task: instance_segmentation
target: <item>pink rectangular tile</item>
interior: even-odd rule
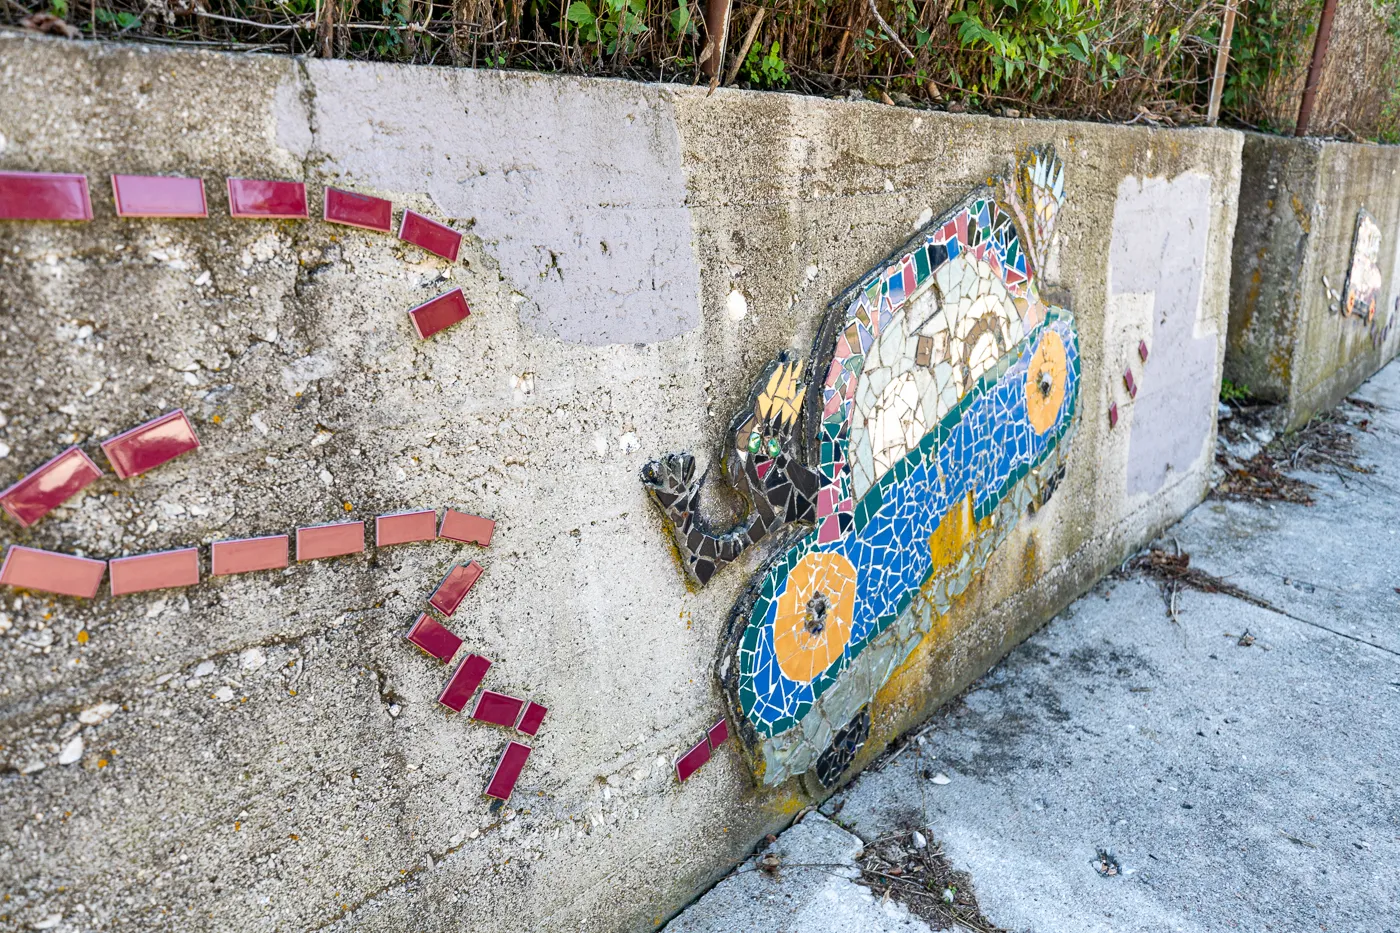
[[[705,763],[709,760],[711,752],[708,737],[695,745],[675,762],[675,769],[679,781],[683,782],[691,776]]]
[[[351,521],[298,528],[296,542],[296,560],[301,561],[327,558],[363,552],[364,548],[364,521]]]
[[[203,179],[183,177],[123,175],[113,174],[111,178],[117,214],[121,217],[203,218],[208,216]]]
[[[1145,363],[1147,360],[1149,355],[1149,351],[1145,341],[1140,339],[1138,347],[1138,353],[1142,362]]]
[[[308,217],[307,200],[305,185],[300,182],[227,178],[227,184],[231,217],[240,218],[283,219],[304,219]]]
[[[468,564],[455,566],[441,582],[429,599],[429,604],[450,618],[482,573],[480,565],[473,561]]]
[[[401,223],[399,233],[400,238],[452,262],[458,258],[462,234],[448,226],[411,210],[405,210]]]
[[[198,549],[187,548],[114,559],[110,561],[110,589],[113,596],[159,589],[196,585],[199,581]]]
[[[375,542],[377,547],[413,542],[433,540],[436,536],[437,510],[423,510],[419,511],[396,513],[378,516],[375,521]]]
[[[425,339],[467,318],[471,314],[460,287],[430,300],[412,309],[408,313],[416,332],[421,339]]]
[[[538,732],[547,712],[547,708],[531,700],[527,706],[517,728],[528,735],[535,736]]]
[[[392,202],[384,199],[359,194],[327,186],[324,192],[324,221],[387,233],[392,231]]]
[[[413,644],[431,656],[437,658],[445,663],[450,661],[462,644],[461,639],[443,626],[437,620],[427,613],[422,612],[406,634],[406,638]]]
[[[448,508],[444,515],[438,537],[466,543],[474,543],[484,547],[490,544],[494,531],[495,521]]]
[[[525,702],[521,699],[492,691],[483,691],[471,715],[474,720],[514,728],[519,718]]]
[[[126,479],[162,465],[180,455],[198,448],[200,443],[191,425],[182,410],[176,410],[102,442],[101,447],[119,478]]]
[[[87,181],[85,175],[20,172],[0,172],[0,220],[43,220],[88,221],[93,218]]]
[[[211,575],[216,576],[283,568],[289,563],[289,535],[274,535],[254,538],[224,540],[214,542],[211,549],[212,557]]]
[[[1137,390],[1137,386],[1131,368],[1125,368],[1123,376],[1123,380],[1130,396],[1135,398]]]
[[[75,446],[56,456],[11,486],[0,494],[0,506],[23,527],[30,526],[101,476],[102,472],[81,449]]]
[[[456,668],[439,696],[439,702],[455,712],[461,711],[479,686],[491,665],[489,660],[479,655],[470,654]]]
[[[91,598],[95,596],[107,566],[107,562],[15,545],[10,547],[0,568],[0,584],[15,587],[58,594]]]
[[[709,728],[707,732],[707,738],[711,748],[712,749],[716,748],[727,740],[729,733],[727,721],[722,718]]]
[[[1116,402],[1111,402],[1108,411],[1108,416],[1110,428],[1115,428],[1119,419],[1119,414]]]
[[[531,751],[530,747],[512,740],[503,753],[485,791],[485,795],[502,800],[508,800]]]

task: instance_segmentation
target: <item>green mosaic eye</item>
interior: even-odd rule
[[[758,453],[761,448],[762,442],[761,435],[757,432],[752,432],[748,440],[747,446],[750,453]]]
[[[768,455],[771,457],[776,458],[781,452],[781,445],[777,438],[769,438],[767,445]]]

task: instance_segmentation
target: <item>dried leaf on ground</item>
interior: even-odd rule
[[[981,933],[1006,933],[981,914],[970,874],[953,869],[941,846],[918,831],[904,831],[881,836],[866,846],[859,860],[862,874],[859,882],[886,900],[897,900],[936,929],[956,929],[977,931]]]

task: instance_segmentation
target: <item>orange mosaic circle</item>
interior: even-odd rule
[[[1067,381],[1067,358],[1065,345],[1058,333],[1047,329],[1032,357],[1027,372],[1025,390],[1028,418],[1037,434],[1044,434],[1054,425],[1065,397]]]
[[[813,552],[803,557],[788,575],[786,587],[778,598],[774,630],[775,653],[781,670],[791,680],[803,683],[811,682],[841,656],[850,640],[855,602],[857,577],[855,566],[841,554]]]

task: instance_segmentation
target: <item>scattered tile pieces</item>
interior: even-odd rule
[[[524,713],[517,727],[520,732],[533,736],[537,734],[548,711],[546,707],[536,702],[532,701],[527,705]]]
[[[181,549],[113,559],[109,562],[111,595],[116,596],[145,591],[194,585],[199,582],[198,548],[191,547]]]
[[[675,762],[675,770],[679,781],[684,782],[690,777],[704,764],[710,759],[711,752],[708,737],[691,748]]]
[[[251,538],[216,541],[211,547],[212,561],[211,575],[218,576],[284,568],[289,564],[289,536],[285,534]]]
[[[480,655],[472,654],[464,658],[454,671],[438,698],[440,703],[455,712],[461,712],[483,680],[492,662]]]
[[[520,716],[526,701],[493,691],[483,691],[471,715],[472,719],[491,724],[514,728]]]
[[[111,178],[117,215],[124,218],[203,218],[208,216],[203,179],[184,177],[124,175],[113,174]]]
[[[707,730],[707,736],[711,749],[715,749],[726,741],[729,735],[729,731],[726,719],[722,718]]]
[[[429,599],[429,604],[450,618],[463,600],[483,572],[479,564],[473,561],[465,565],[459,565],[453,568],[442,581]]]
[[[102,472],[82,450],[74,446],[54,457],[4,491],[0,496],[0,507],[23,527],[29,527],[101,476]]]
[[[95,596],[107,566],[106,562],[60,553],[14,545],[9,548],[0,571],[0,585],[65,595],[91,598]]]
[[[355,193],[328,186],[324,192],[324,221],[390,234],[392,228],[392,202],[384,199]]]
[[[437,510],[422,510],[381,515],[375,519],[375,542],[377,547],[432,540],[436,537],[437,517]]]
[[[176,410],[102,442],[101,447],[119,478],[124,479],[146,472],[200,446],[198,438],[182,410]]]
[[[363,552],[364,548],[364,521],[351,521],[298,528],[296,534],[296,560],[301,561],[321,559]]]
[[[405,210],[399,230],[399,238],[452,262],[456,262],[458,258],[462,234],[447,225],[431,219],[412,210]]]
[[[460,287],[450,291],[412,309],[408,313],[416,332],[421,339],[426,339],[443,330],[465,319],[470,315],[470,311]]]
[[[485,791],[485,795],[502,800],[508,800],[531,751],[530,747],[512,740],[503,753]]]
[[[450,661],[462,644],[462,640],[427,613],[422,612],[406,634],[407,639],[430,656],[436,658],[445,663]]]
[[[237,218],[268,219],[304,219],[308,217],[306,186],[300,182],[228,178],[227,183],[230,211],[231,216]]]
[[[34,220],[89,221],[93,218],[87,180],[84,175],[22,172],[0,172],[0,220]]]
[[[448,508],[444,515],[439,533],[439,537],[465,543],[474,543],[484,547],[489,546],[493,536],[495,521]]]

